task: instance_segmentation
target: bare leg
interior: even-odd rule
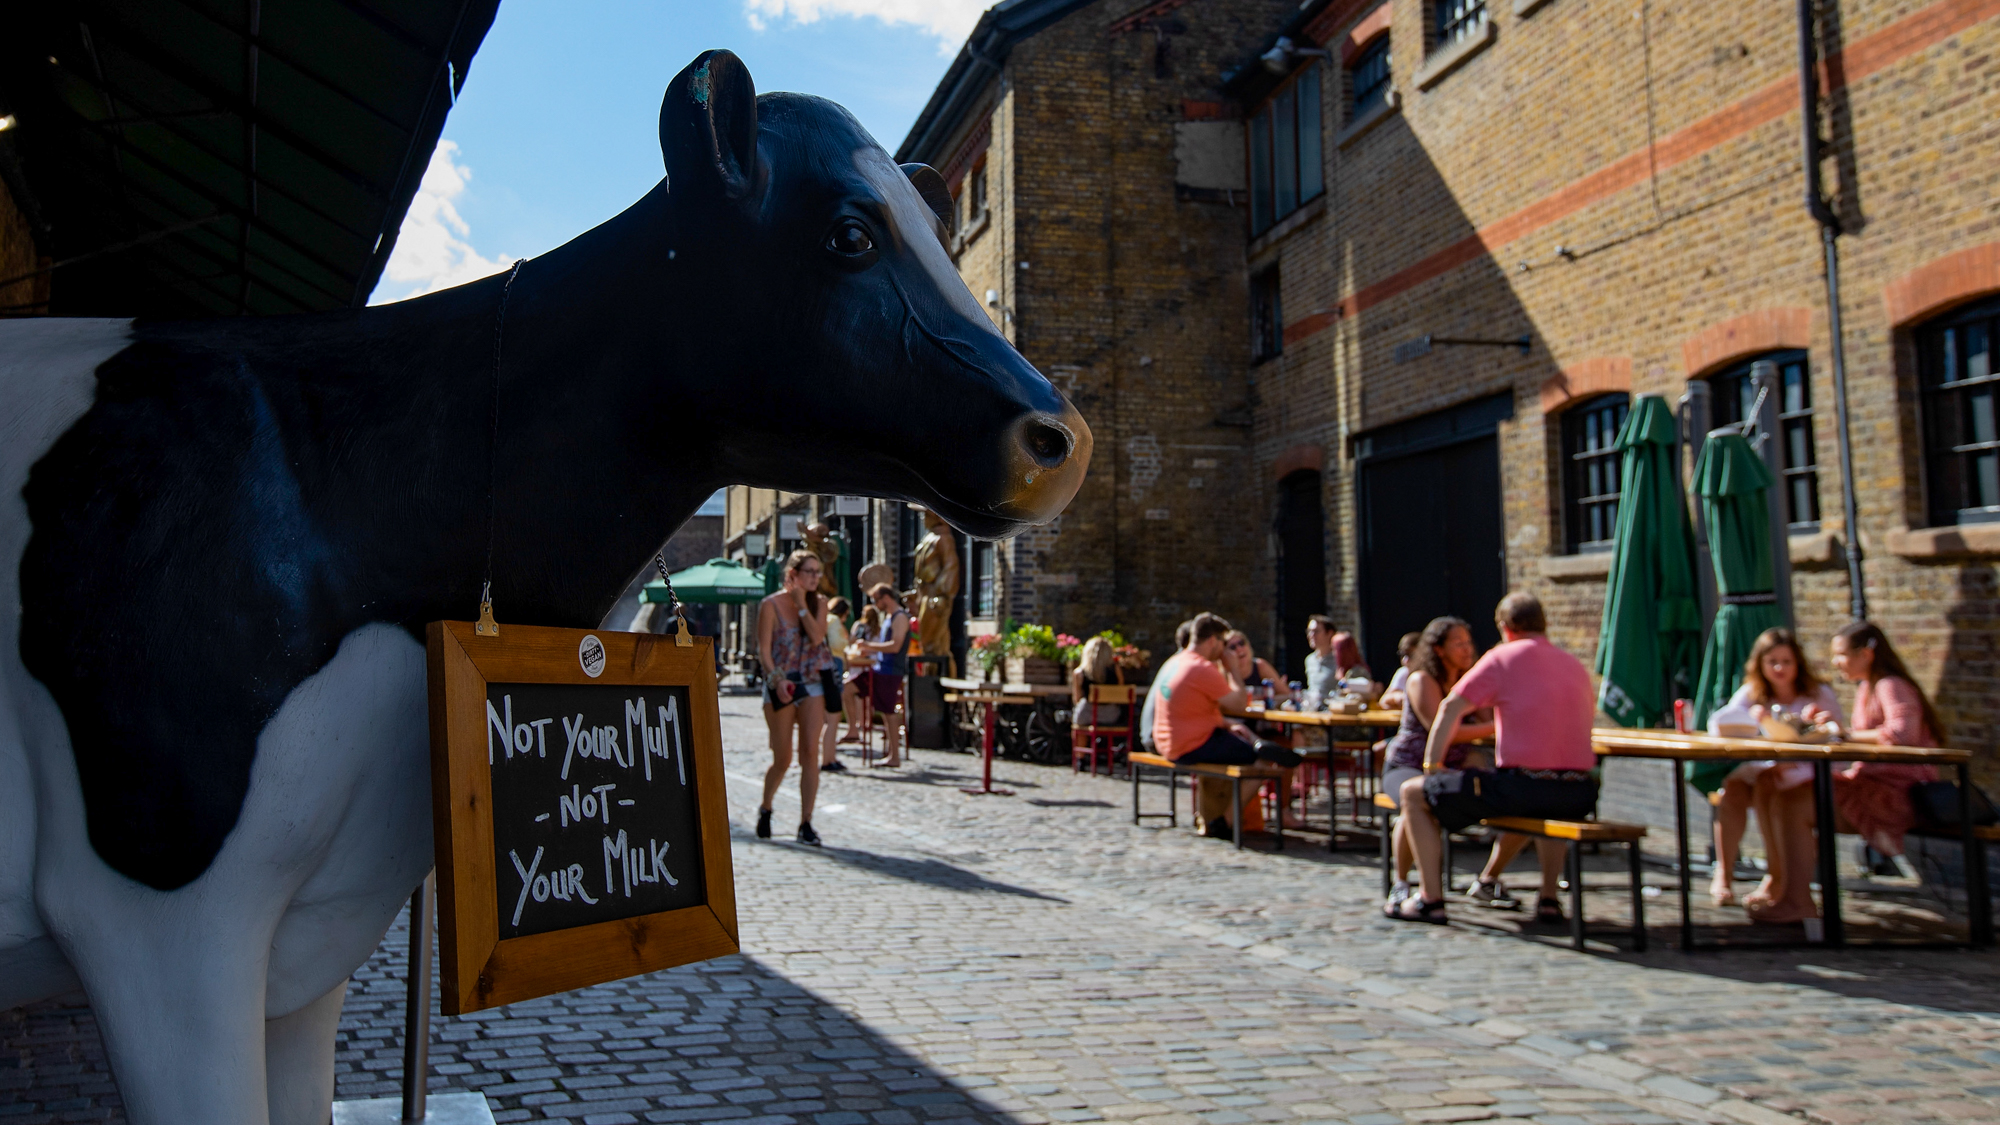
[[[821,752],[819,761],[822,769],[838,760],[837,738],[841,717],[840,711],[828,709],[823,722],[823,733],[821,737]]]
[[[1769,894],[1747,906],[1752,917],[1758,921],[1785,922],[1820,916],[1810,891],[1817,854],[1811,786],[1802,785],[1787,789],[1773,789],[1759,809],[1759,822],[1772,858]]]
[[[1529,842],[1530,837],[1514,833],[1502,833],[1496,838],[1487,862],[1480,876],[1482,881],[1499,881],[1503,873]]]
[[[900,754],[903,717],[900,711],[885,715],[883,726],[884,766],[894,767],[900,764]]]
[[[814,809],[819,781],[820,760],[814,743],[825,725],[825,705],[822,697],[804,696],[797,705],[799,749],[798,756],[801,767],[801,777],[799,783],[802,822],[810,823]],[[767,789],[771,785],[767,777]]]
[[[1423,794],[1423,777],[1414,777],[1404,782],[1400,795],[1409,841],[1416,852],[1421,895],[1426,902],[1444,902],[1445,896],[1441,867],[1442,849],[1439,834],[1441,828]]]
[[[769,733],[770,749],[774,760],[764,776],[763,795],[759,811],[771,809],[774,798],[791,764],[793,753],[793,738],[799,704],[794,704],[781,709],[773,709],[767,699],[764,707]]]
[[[1733,778],[1724,784],[1716,809],[1714,835],[1717,860],[1711,882],[1711,898],[1717,905],[1729,905],[1735,902],[1733,887],[1734,871],[1753,796],[1753,786],[1740,778]]]
[[[1536,839],[1535,843],[1541,868],[1541,880],[1540,897],[1560,900],[1560,885],[1567,856],[1567,845],[1561,840]],[[1527,837],[1509,835],[1525,843]]]
[[[1408,829],[1408,817],[1399,817],[1392,830],[1392,841],[1395,869],[1395,881],[1400,882],[1407,882],[1410,869],[1415,860],[1415,855]]]

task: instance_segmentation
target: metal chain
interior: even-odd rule
[[[678,618],[685,619],[684,606],[674,590],[663,556],[663,552],[656,552],[655,560],[657,569],[666,591],[671,615]]]

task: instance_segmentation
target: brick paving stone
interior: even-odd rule
[[[2000,1119],[2000,978],[1994,956],[1916,951],[1736,951],[1713,954],[1581,955],[1542,940],[1470,925],[1414,928],[1380,919],[1371,858],[1296,845],[1281,856],[1232,848],[1176,829],[1131,827],[1127,783],[1003,761],[995,770],[1015,799],[960,794],[978,764],[966,756],[918,751],[914,767],[826,776],[815,821],[828,845],[819,851],[748,836],[764,756],[762,724],[744,696],[723,697],[743,955],[434,1023],[432,1090],[481,1089],[502,1121],[785,1123],[817,1125],[937,1125],[944,1122],[1130,1121],[1150,1125],[1325,1121],[1361,1125],[1472,1121],[1576,1125],[1670,1122],[1958,1122]],[[73,1000],[0,1014],[0,1123],[123,1119],[87,1007]],[[380,1096],[399,1089],[405,933],[401,920],[351,983],[335,1058],[340,1098]],[[796,805],[780,797],[778,825],[796,820]],[[1594,912],[1621,896],[1590,895]]]

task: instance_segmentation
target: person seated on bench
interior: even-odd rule
[[[1398,796],[1405,782],[1421,777],[1425,746],[1439,706],[1478,658],[1468,623],[1459,617],[1444,616],[1433,619],[1417,637],[1407,656],[1407,692],[1397,733],[1384,745],[1385,767],[1381,782],[1381,793]],[[1443,764],[1449,769],[1490,768],[1492,756],[1484,749],[1467,746],[1471,741],[1492,736],[1493,724],[1489,721],[1461,723]],[[1395,881],[1388,902],[1394,904],[1411,895],[1408,873],[1414,858],[1406,816],[1393,828]],[[1498,881],[1475,888],[1474,897],[1491,905],[1513,905]]]
[[[1742,901],[1748,915],[1755,921],[1788,922],[1819,916],[1809,888],[1817,870],[1811,762],[1733,761],[1691,763],[1688,780],[1699,789],[1717,791],[1714,831],[1717,859],[1711,881],[1711,898],[1718,906],[1735,904],[1733,875],[1750,808],[1755,808],[1767,855],[1768,871],[1760,886]],[[1752,644],[1739,689],[1707,719],[1708,732],[1723,737],[1762,737],[1761,720],[1774,713],[1801,717],[1810,709],[1839,721],[1840,706],[1832,687],[1815,677],[1792,630],[1776,627],[1763,631]]]
[[[1544,609],[1533,595],[1515,591],[1502,599],[1494,614],[1504,642],[1485,654],[1455,686],[1440,707],[1426,742],[1422,776],[1405,781],[1400,797],[1419,864],[1420,893],[1384,906],[1391,918],[1443,924],[1446,920],[1440,827],[1456,832],[1493,816],[1580,820],[1592,815],[1598,794],[1591,729],[1596,707],[1588,673],[1581,661],[1548,641]],[[1448,770],[1443,765],[1463,718],[1482,707],[1493,707],[1496,725],[1495,769]],[[1536,922],[1559,922],[1564,918],[1557,893],[1567,850],[1560,840],[1537,839],[1542,878]],[[1526,841],[1518,836],[1503,835],[1483,875],[1495,881]]]
[[[1158,753],[1153,736],[1158,706],[1159,690],[1164,681],[1161,677],[1156,676],[1146,692],[1136,733],[1144,750],[1149,753]],[[1194,619],[1190,618],[1177,625],[1175,633],[1175,654],[1184,651],[1190,643]]]
[[[1831,661],[1843,678],[1855,684],[1853,727],[1846,732],[1846,740],[1896,746],[1937,747],[1941,723],[1933,707],[1881,629],[1871,622],[1853,622],[1836,633],[1831,642]],[[1911,786],[1938,780],[1935,766],[1884,762],[1856,762],[1833,774],[1833,796],[1839,831],[1853,831],[1891,862],[1903,858],[1905,834],[1916,825],[1916,812],[1910,796]],[[1838,721],[1838,715],[1807,711],[1808,721]],[[1907,860],[1894,865],[1909,875]]]
[[[1377,703],[1378,708],[1385,710],[1400,710],[1406,700],[1407,683],[1412,671],[1411,657],[1421,637],[1419,632],[1407,632],[1398,640],[1399,665]]]
[[[1223,708],[1240,709],[1247,700],[1247,688],[1222,665],[1224,638],[1232,627],[1225,619],[1205,611],[1193,619],[1190,646],[1167,660],[1156,679],[1157,706],[1153,730],[1156,751],[1176,764],[1250,765],[1263,760],[1291,770],[1302,760],[1291,750],[1257,738],[1247,727],[1224,719]],[[1208,837],[1228,837],[1231,828],[1225,815],[1229,800],[1220,786],[1199,786],[1198,826]],[[1241,809],[1229,811],[1231,815],[1242,815]]]

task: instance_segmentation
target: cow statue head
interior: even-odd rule
[[[1001,335],[971,296],[946,251],[953,201],[940,175],[925,165],[898,166],[845,109],[825,99],[789,93],[756,95],[749,73],[732,52],[717,50],[698,56],[666,91],[659,121],[674,266],[713,280],[688,299],[702,305],[703,322],[744,332],[742,356],[718,362],[714,390],[725,395],[737,438],[714,452],[728,479],[797,491],[864,493],[904,498],[933,509],[970,535],[1001,537],[1055,517],[1076,493],[1091,457],[1092,433],[1074,406]],[[703,304],[707,294],[735,294],[734,303]]]

